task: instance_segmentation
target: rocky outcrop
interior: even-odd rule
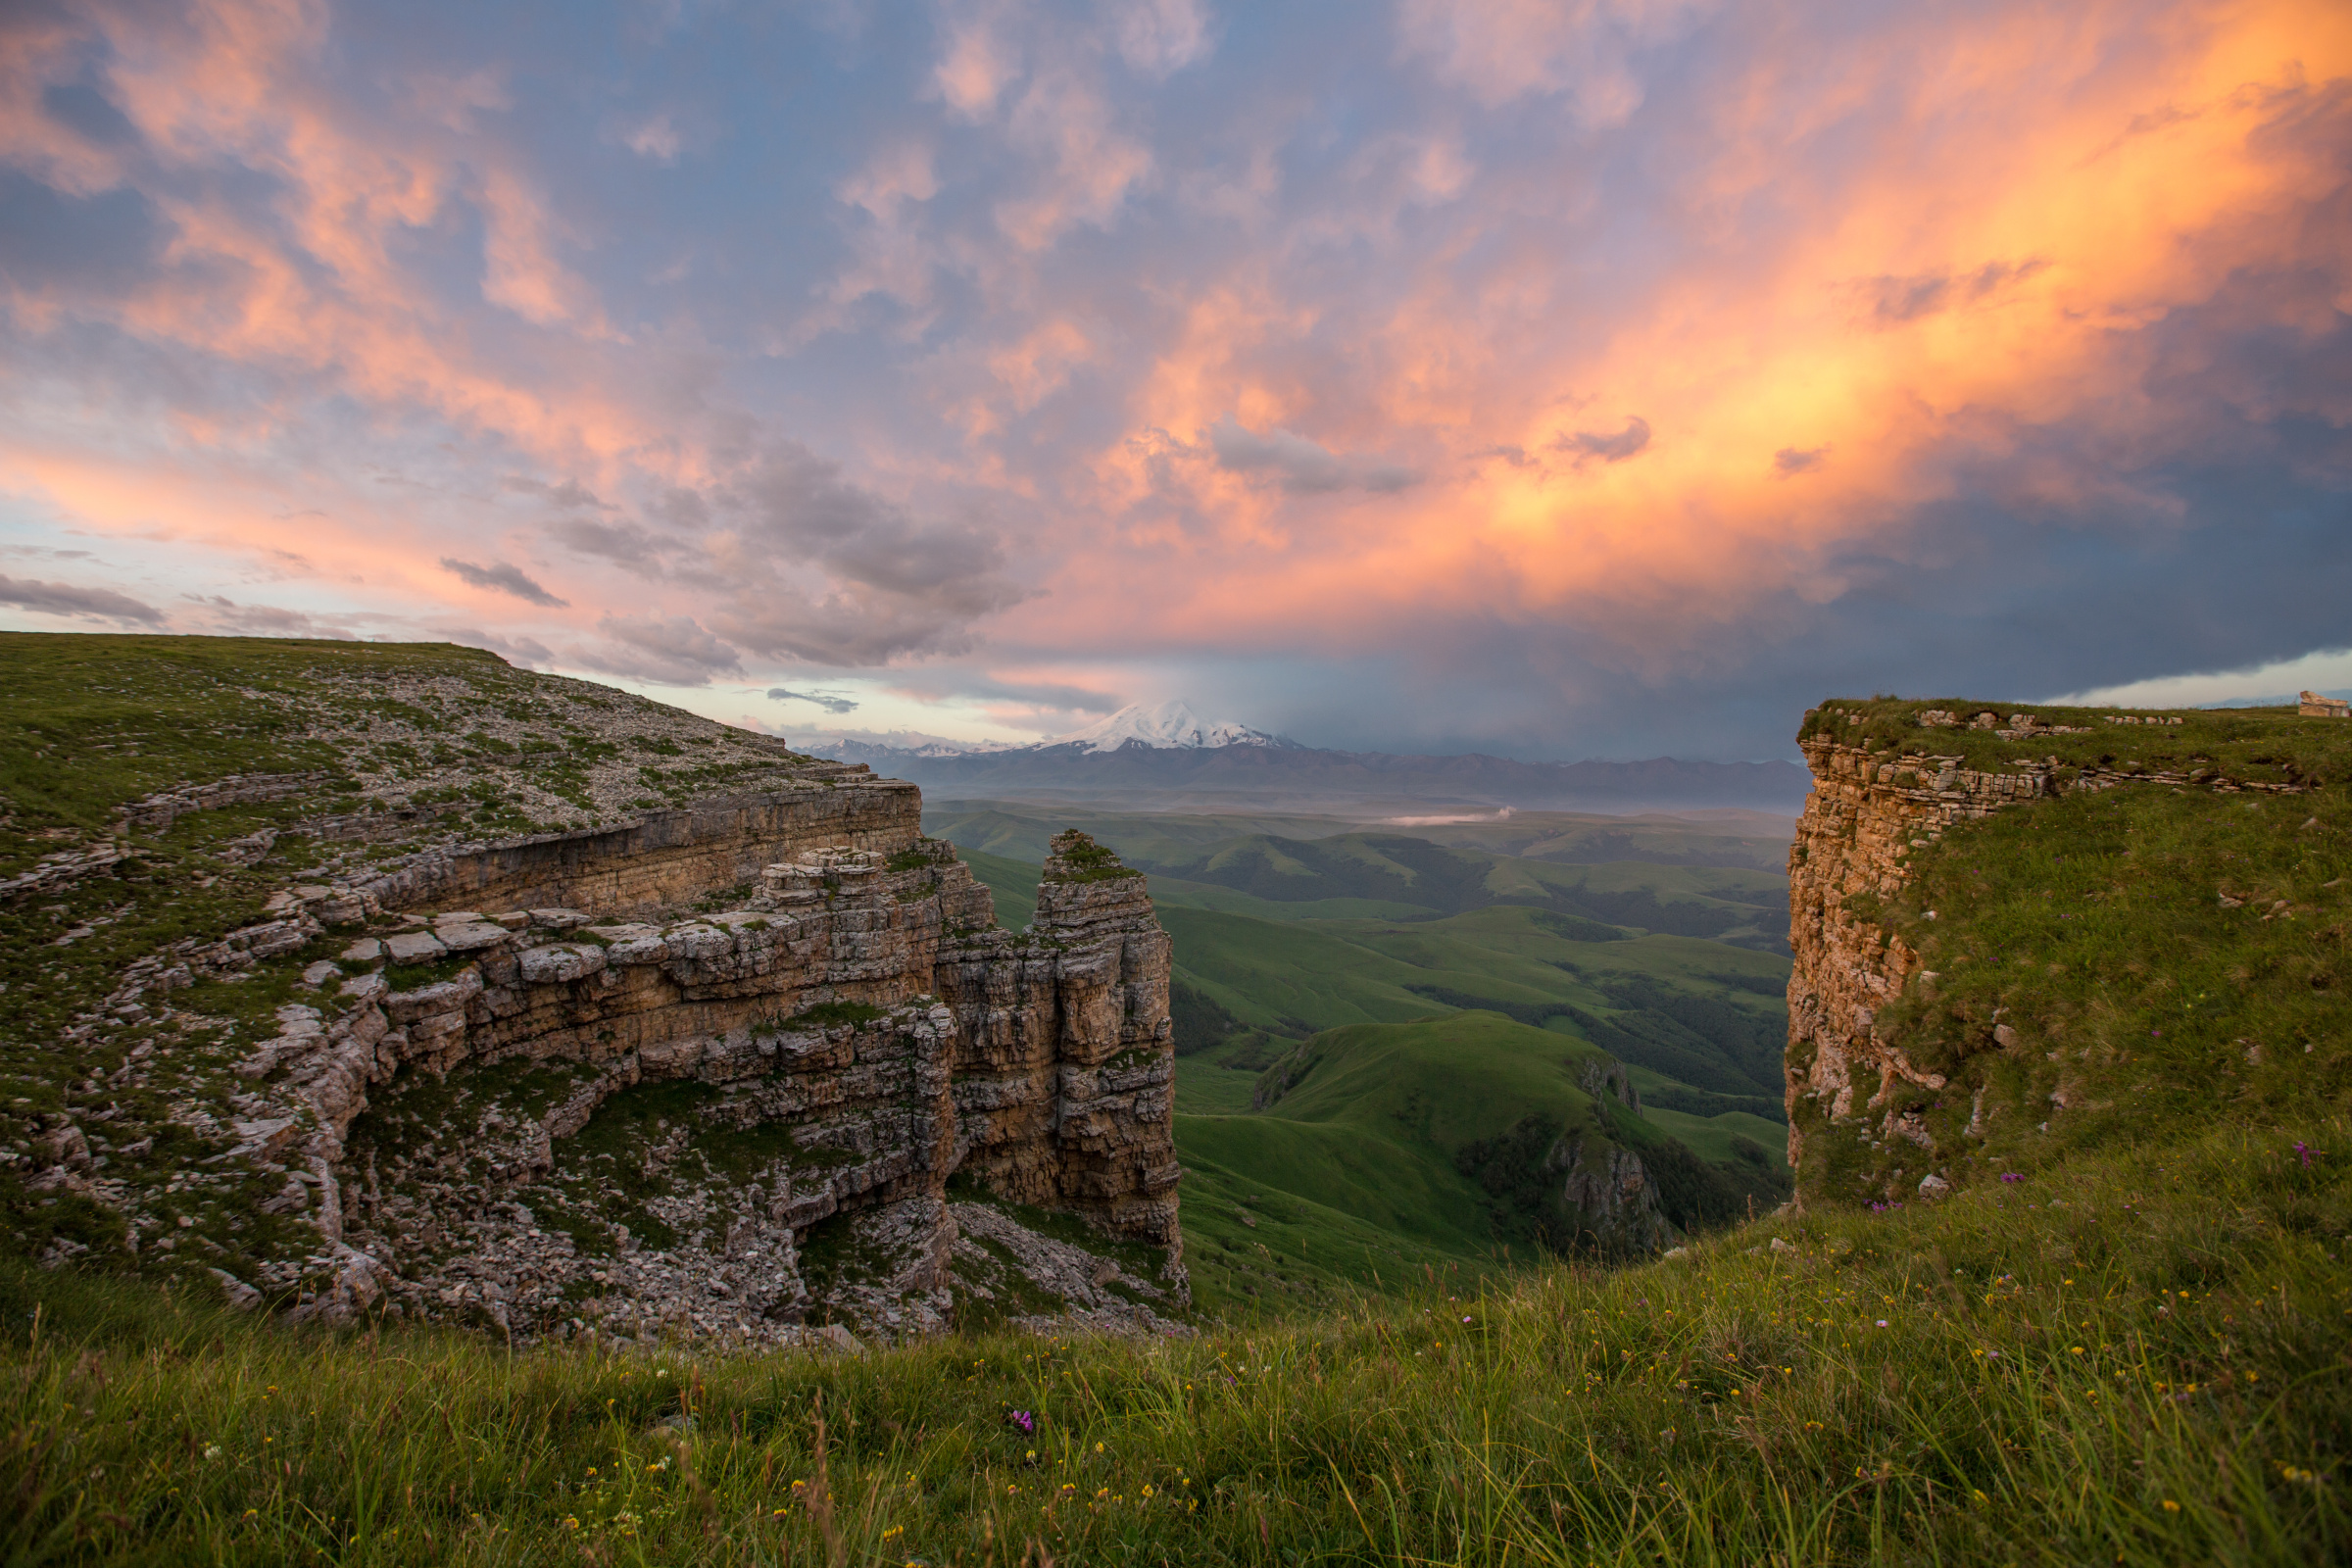
[[[186,1096],[179,1124],[279,1186],[260,1206],[315,1238],[233,1286],[297,1297],[298,1315],[336,1318],[367,1310],[488,1325],[514,1336],[692,1332],[790,1344],[829,1320],[883,1337],[935,1330],[956,1318],[959,1288],[976,1300],[1060,1298],[1090,1324],[1159,1329],[1186,1300],[1171,1118],[1170,948],[1141,877],[1079,833],[1055,840],[1031,928],[1008,933],[951,845],[920,838],[917,792],[856,768],[793,791],[722,800],[608,828],[432,855],[384,876],[285,890],[263,924],[180,947],[135,966],[118,1003],[135,1010],[205,974],[263,976],[330,944],[336,955],[302,965],[303,990],[217,1093]],[[1017,1218],[1025,1206],[1074,1215],[1111,1247],[1141,1245],[1152,1262],[1082,1267]]]
[[[1937,730],[1983,729],[2007,742],[2117,733],[2103,726],[2177,728],[2180,715],[2097,714],[2098,722],[2068,724],[2037,713],[1872,708],[1872,718],[1931,734],[1890,747],[1883,738],[1847,740],[1866,720],[1859,706],[1812,710],[1799,741],[1816,782],[1798,820],[1788,861],[1793,966],[1788,994],[1789,1029],[1785,1058],[1789,1156],[1800,1200],[1815,1183],[1807,1158],[1808,1130],[1848,1129],[1876,1150],[1917,1153],[1883,1184],[1876,1170],[1868,1178],[1884,1200],[1937,1199],[1951,1190],[1949,1176],[1936,1167],[1944,1155],[1923,1115],[1950,1086],[1944,1074],[1918,1063],[1881,1026],[1880,1015],[1911,984],[1937,980],[1901,933],[1876,918],[1877,910],[1911,884],[1911,858],[1957,825],[2032,801],[2130,787],[2199,789],[2219,795],[2296,795],[2315,786],[2288,767],[2278,779],[2236,778],[2195,757],[2170,767],[2151,767],[2069,741],[2076,758],[2010,756],[2001,767],[1967,767],[1962,758],[1930,752]],[[2009,1050],[2017,1034],[1996,1015],[1985,1025],[1990,1045]],[[1979,1136],[1988,1110],[1981,1088],[1972,1095],[1969,1136]]]
[[[1910,881],[1906,860],[1955,823],[1989,814],[2007,805],[2055,793],[2053,770],[2046,762],[2028,762],[2014,772],[1971,771],[1949,757],[1890,758],[1827,739],[1802,742],[1816,784],[1798,820],[1788,861],[1793,967],[1788,990],[1789,1032],[1785,1060],[1791,1167],[1801,1169],[1804,1134],[1798,1113],[1806,1101],[1819,1102],[1833,1122],[1886,1109],[1903,1084],[1939,1091],[1944,1079],[1915,1067],[1877,1028],[1877,1014],[1919,967],[1919,958],[1901,939],[1848,906],[1848,901],[1891,899]],[[1930,710],[1930,727],[1951,715]]]

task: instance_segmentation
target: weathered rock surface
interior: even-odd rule
[[[243,1303],[255,1288],[330,1322],[372,1310],[488,1326],[516,1337],[593,1333],[625,1342],[683,1332],[793,1344],[834,1319],[880,1338],[935,1331],[957,1318],[959,1292],[1000,1319],[1055,1316],[1121,1331],[1164,1332],[1188,1297],[1178,1226],[1168,990],[1170,949],[1140,876],[1077,833],[1057,839],[1028,932],[997,928],[990,897],[945,843],[920,838],[914,789],[822,763],[805,787],[657,812],[627,824],[413,857],[388,874],[295,886],[269,901],[270,919],[136,963],[114,1001],[139,1012],[201,976],[258,976],[295,964],[308,1000],[275,1008],[276,1031],[243,1053],[218,1097],[190,1096],[181,1122],[276,1186],[259,1210],[296,1221],[312,1242],[222,1287]],[[51,1185],[91,1192],[88,1146],[66,1124],[39,1156]],[[1012,1211],[1018,1204],[1073,1216],[1102,1239],[1095,1250],[1034,1233]],[[211,801],[141,802],[148,815],[209,807]],[[141,1194],[99,1194],[135,1210]],[[1103,1260],[1126,1245],[1128,1272]]]

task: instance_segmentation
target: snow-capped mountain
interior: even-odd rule
[[[1273,747],[1285,744],[1276,737],[1236,722],[1205,722],[1182,700],[1173,699],[1153,705],[1132,704],[1089,726],[1032,749],[1074,747],[1096,754],[1115,752],[1135,742],[1155,750],[1200,750],[1238,746]]]

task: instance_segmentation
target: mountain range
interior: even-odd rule
[[[1682,808],[1741,808],[1794,813],[1811,786],[1805,768],[1785,760],[1720,762],[1658,759],[1637,761],[1530,762],[1487,754],[1429,756],[1319,749],[1235,722],[1207,722],[1179,699],[1155,705],[1132,705],[1076,733],[1031,744],[962,742],[906,731],[886,733],[835,730],[791,737],[795,750],[871,765],[877,772],[910,780],[936,799],[988,799],[1116,803],[1125,809],[1229,809],[1245,799],[1256,810],[1278,803],[1367,815],[1432,807],[1462,808],[1578,808],[1616,811]]]

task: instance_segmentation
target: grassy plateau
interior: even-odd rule
[[[1516,820],[1406,833],[1303,819],[1161,819],[1136,827],[1154,887],[1177,942],[1179,1149],[1196,1333],[1152,1342],[974,1331],[859,1353],[752,1353],[707,1339],[612,1352],[381,1322],[331,1330],[227,1311],[203,1258],[233,1258],[257,1221],[230,1192],[175,1221],[187,1267],[135,1279],[107,1248],[107,1206],[0,1182],[0,1562],[11,1564],[1179,1565],[2352,1564],[2352,1022],[2344,1015],[2352,890],[2352,727],[2257,710],[2128,726],[2097,710],[2034,710],[2057,734],[1921,727],[1921,712],[1980,704],[1825,703],[1804,724],[1913,773],[2051,765],[2070,790],[1922,840],[1901,892],[1846,906],[1924,959],[1879,1026],[1955,1088],[1918,1112],[1954,1173],[1947,1199],[1867,1207],[1904,1154],[1858,1120],[1799,1107],[1801,1206],[1703,1213],[1676,1253],[1613,1267],[1540,1251],[1509,1206],[1502,1150],[1529,1114],[1640,1152],[1693,1193],[1772,1144],[1788,962],[1767,919],[1783,889],[1754,828]],[[92,867],[0,907],[0,1150],[19,1159],[44,1117],[81,1115],[105,1173],[180,1160],[168,1095],[116,1089],[143,1024],[107,1031],[91,1010],[121,964],[183,934],[252,917],[289,867],[218,854],[318,808],[253,804],[127,832],[116,805],[227,772],[327,771],[334,793],[446,811],[480,836],[530,831],[759,778],[771,755],[687,723],[641,757],[602,731],[673,722],[581,684],[558,705],[486,657],[455,649],[359,652],[447,707],[391,704],[323,646],[177,639],[0,639],[15,686],[0,737],[0,877],[85,858]],[[1030,817],[971,812],[972,862],[1015,926],[1035,889]],[[1643,1119],[1586,1078],[1614,1059],[1642,1092]],[[333,709],[332,745],[300,714]]]

